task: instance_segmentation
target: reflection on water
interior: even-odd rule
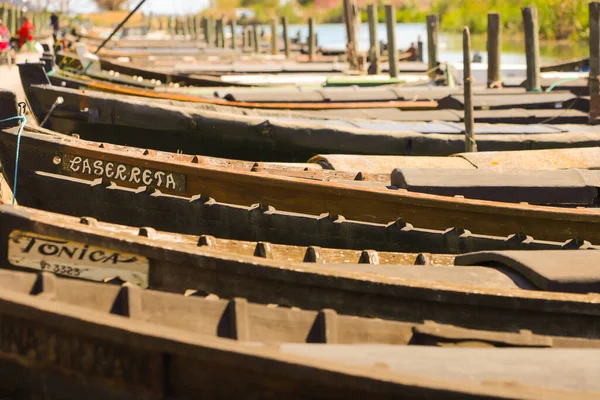
[[[589,48],[587,42],[577,42],[565,41],[561,42],[549,41],[542,41],[540,44],[540,53],[542,62],[549,62],[581,57],[585,57],[589,55]],[[514,63],[522,64],[525,63],[525,44],[523,39],[518,37],[505,37],[502,41],[502,62],[507,64]],[[445,48],[441,50],[443,60],[454,61],[462,61],[462,35],[458,34],[445,34],[440,36],[440,45]],[[487,62],[486,49],[486,35],[477,35],[472,37],[472,51],[479,50],[483,57],[483,62]],[[447,58],[443,58],[444,54]]]

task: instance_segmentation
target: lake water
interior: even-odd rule
[[[541,42],[540,49],[542,62],[548,62],[586,56],[588,55],[587,43],[571,42],[564,43],[548,42]],[[316,26],[319,47],[335,49],[344,49],[346,45],[345,25],[341,24],[322,24]],[[426,25],[422,23],[398,23],[396,31],[396,38],[397,46],[401,49],[406,49],[421,36],[424,43],[424,56],[426,60],[427,54]],[[462,62],[462,34],[448,34],[440,32],[439,39],[439,45],[440,61]],[[503,45],[502,64],[525,64],[524,47],[524,40],[518,38],[503,38]],[[487,62],[485,34],[472,37],[472,49],[480,51],[483,58],[483,62]],[[367,50],[369,46],[369,38],[368,25],[363,23],[358,34],[359,50]],[[294,38],[299,30],[303,42],[308,37],[308,25],[290,25],[290,36]],[[381,23],[378,27],[378,39],[387,42],[387,35],[385,24]],[[270,32],[270,28],[264,25],[265,32]]]

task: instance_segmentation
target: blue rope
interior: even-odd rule
[[[19,160],[20,152],[20,146],[22,134],[24,128],[27,122],[26,116],[17,116],[8,118],[0,121],[0,123],[7,122],[13,120],[20,120],[21,122],[18,132],[17,139],[16,149],[15,164],[14,178],[13,191],[12,205],[16,204],[15,203],[17,191],[18,173]]]

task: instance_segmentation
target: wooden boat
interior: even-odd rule
[[[94,78],[104,80],[108,80],[113,82],[121,75],[123,75],[122,80],[125,80],[125,84],[132,85],[136,84],[139,85],[139,81],[133,79],[133,77],[142,77],[145,82],[158,81],[167,85],[171,83],[181,86],[208,87],[231,86],[246,86],[242,84],[227,82],[212,76],[191,76],[166,72],[160,72],[137,68],[127,64],[122,64],[115,61],[100,59],[100,64],[101,70],[94,73]],[[84,68],[78,58],[58,53],[56,57],[56,61],[59,67],[68,70],[83,70]],[[52,64],[54,61],[54,56],[50,54],[48,62]],[[147,88],[147,85],[142,86]],[[126,78],[131,77],[131,79]]]
[[[45,209],[52,201],[41,188],[43,178],[35,171],[42,171],[89,180],[100,179],[111,180],[120,185],[136,188],[143,185],[157,188],[163,192],[186,198],[202,194],[205,200],[208,196],[230,203],[248,205],[259,203],[287,211],[317,214],[328,212],[334,215],[342,215],[349,219],[380,223],[387,223],[402,218],[422,228],[443,229],[453,226],[468,228],[475,233],[502,235],[522,232],[542,240],[565,240],[577,237],[598,243],[598,235],[593,227],[600,218],[600,212],[596,209],[564,208],[505,203],[416,193],[395,188],[383,182],[336,180],[309,179],[251,172],[198,164],[199,157],[182,156],[175,161],[171,156],[95,143],[83,142],[73,138],[60,138],[54,135],[29,132],[23,134],[20,151],[19,184],[24,188],[17,200]],[[576,180],[571,186],[548,185],[543,190],[550,190],[549,202],[582,204],[580,198],[582,191],[587,197],[594,187]],[[3,130],[0,136],[3,171],[9,182],[14,182],[15,147],[17,127]],[[525,196],[535,195],[541,188],[524,185],[518,190]],[[100,174],[96,175],[92,167],[97,160]],[[121,199],[114,204],[125,205]],[[596,202],[594,196],[587,201]],[[178,225],[172,220],[166,222]],[[84,158],[87,166],[84,171]]]
[[[147,228],[137,230],[97,222],[89,218],[72,218],[4,204],[0,209],[4,229],[0,233],[0,240],[9,245],[1,260],[4,267],[29,271],[49,270],[58,274],[80,279],[103,280],[113,277],[157,290],[225,298],[244,297],[250,302],[300,308],[315,311],[330,307],[340,315],[351,315],[417,324],[430,320],[467,329],[514,332],[524,328],[535,334],[557,336],[557,346],[577,346],[576,338],[598,339],[598,303],[600,287],[595,266],[600,253],[594,251],[506,252],[481,252],[457,256],[456,267],[436,266],[296,263],[229,253],[190,243],[177,241]],[[480,265],[494,261],[499,265],[498,269]],[[101,264],[104,259],[111,261],[110,268]],[[85,291],[89,301],[98,298]],[[465,314],[478,317],[464,319]]]
[[[536,150],[531,150],[496,152],[480,152],[460,153],[447,157],[381,156],[334,154],[328,155],[317,155],[308,161],[317,164],[324,169],[356,174],[360,173],[367,178],[374,175],[387,174],[396,168],[406,167],[411,168],[464,169],[541,170],[576,169],[600,169],[600,148],[595,147],[587,148]]]
[[[156,399],[160,398],[191,399],[199,396],[217,398],[346,398],[356,396],[391,398],[410,396],[449,396],[477,398],[509,398],[557,399],[565,396],[583,398],[597,394],[597,349],[549,349],[545,348],[494,349],[444,348],[362,344],[245,343],[255,331],[257,311],[269,309],[236,299],[227,308],[227,317],[218,322],[218,331],[238,340],[214,338],[207,324],[201,322],[211,309],[222,311],[222,304],[194,298],[134,290],[131,286],[121,288],[30,274],[1,271],[0,312],[6,337],[0,364],[0,396],[23,397],[111,399]],[[314,330],[316,340],[344,340],[344,324],[351,322],[353,332],[360,320],[345,319],[326,310]],[[536,347],[546,347],[553,339],[528,333],[496,335],[482,332],[483,344],[496,343]],[[456,331],[440,331],[437,326],[423,325],[421,336],[428,341],[444,335],[452,337],[438,341],[456,343]],[[278,314],[286,313],[300,321],[303,314],[278,309]],[[490,381],[511,381],[511,385],[489,385]],[[586,340],[577,342],[579,348],[596,341]],[[472,341],[478,341],[478,334],[464,334]],[[408,330],[404,329],[393,332],[397,338]],[[560,374],[553,371],[551,365],[560,365]],[[174,318],[174,310],[188,318]],[[573,376],[577,376],[577,386],[569,383]],[[260,339],[269,335],[260,330]],[[235,373],[235,385],[230,381]]]
[[[412,111],[396,109],[355,109],[334,109],[289,111],[286,116],[298,118],[321,119],[342,119],[346,120],[357,119],[384,119],[388,121],[417,122],[449,122],[460,123],[464,122],[464,112],[460,110],[440,110]],[[554,124],[587,124],[589,120],[589,113],[573,109],[566,109],[557,114],[555,110],[547,109],[511,109],[507,110],[474,110],[474,118],[476,123],[510,124],[546,124],[550,122]],[[132,86],[172,93],[188,93],[199,96],[210,97],[219,97],[231,101],[228,92],[204,88],[198,87],[190,87],[176,88],[170,85],[168,89],[162,89],[155,83],[145,80],[141,81],[130,78],[120,78],[121,83]],[[48,79],[53,86],[64,87],[75,89],[91,89],[89,85],[90,78],[62,71],[58,73],[52,71],[48,75]],[[437,87],[429,89],[425,88],[414,90],[408,87],[394,89],[402,99],[414,99],[419,96],[436,101],[433,97],[449,93],[445,88]],[[331,97],[331,89],[323,89],[319,101],[330,101],[332,96],[342,102],[360,99],[370,100],[371,93],[364,91],[356,93],[345,91],[343,96],[334,92]],[[93,78],[113,82],[118,82],[113,76],[104,74]],[[378,88],[374,95],[380,95]],[[444,89],[442,93],[437,88]],[[522,92],[519,88],[517,93]]]
[[[239,159],[261,159],[265,161],[305,161],[314,155],[335,153],[393,155],[450,155],[464,150],[464,129],[461,124],[437,123],[395,123],[391,121],[329,120],[310,117],[302,118],[281,112],[222,107],[214,104],[167,103],[148,99],[144,100],[89,91],[85,92],[47,85],[48,79],[40,66],[21,66],[28,100],[39,122],[49,117],[46,127],[65,133],[76,133],[86,139],[171,151],[179,151]],[[598,127],[561,125],[490,125],[476,124],[478,148],[482,151],[598,146]],[[64,103],[58,107],[53,105],[58,97],[63,97]],[[352,107],[358,103],[340,103],[340,107]],[[321,104],[310,104],[317,110]],[[286,104],[276,103],[284,109]],[[33,84],[44,81],[46,85]]]
[[[560,71],[568,71],[566,72],[575,71],[580,71],[584,70],[589,69],[589,57],[582,57],[576,58],[570,60],[566,60],[553,63],[546,64],[541,66],[541,72]]]

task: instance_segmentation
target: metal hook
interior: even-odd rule
[[[18,115],[21,116],[25,116],[27,109],[27,103],[25,102],[19,102],[18,105]]]

